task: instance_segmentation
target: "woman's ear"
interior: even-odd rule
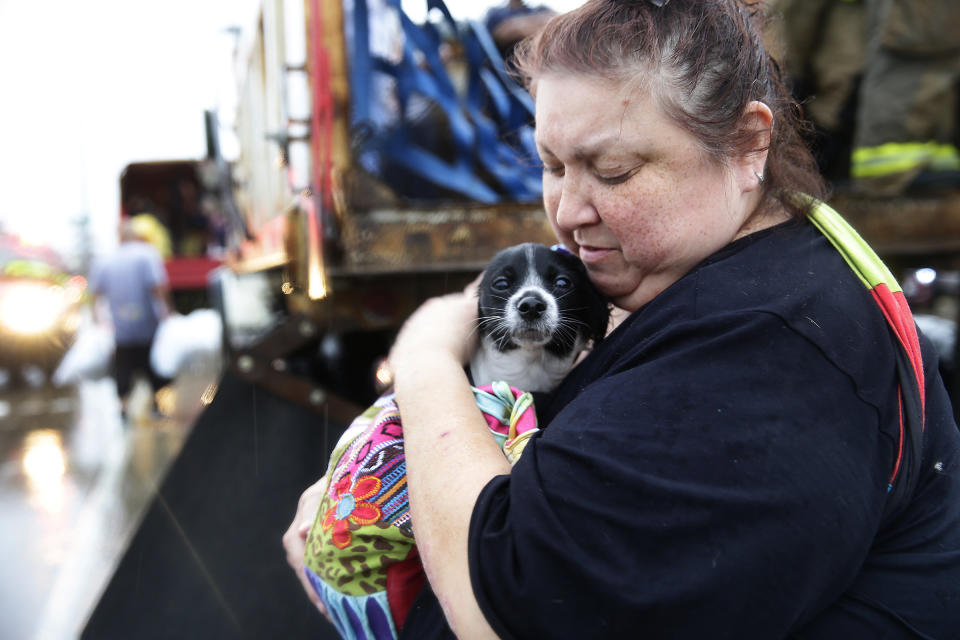
[[[752,101],[747,104],[742,117],[742,125],[745,131],[751,134],[752,142],[752,150],[740,157],[737,163],[737,177],[742,190],[746,192],[760,188],[765,178],[766,161],[774,124],[772,111],[765,103],[758,101]]]

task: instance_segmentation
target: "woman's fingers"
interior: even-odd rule
[[[468,283],[464,289],[463,294],[474,299],[478,298],[478,293],[480,284],[483,278],[484,274],[482,271],[481,273],[477,275],[475,279]]]
[[[407,362],[418,360],[426,355],[439,353],[450,356],[465,364],[473,352],[477,317],[477,297],[464,292],[452,294],[427,300],[403,325],[389,356],[391,366],[396,372]]]
[[[321,478],[318,482],[306,489],[301,496],[298,505],[297,511],[290,525],[282,537],[282,543],[287,555],[287,561],[295,573],[309,599],[329,621],[329,615],[307,577],[305,571],[304,555],[306,546],[306,540],[323,496],[323,488],[325,484],[325,478]]]

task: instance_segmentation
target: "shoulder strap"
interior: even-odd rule
[[[887,267],[857,232],[834,210],[822,202],[815,202],[808,218],[827,238],[870,292],[896,340],[900,417],[898,450],[888,484],[889,497],[886,509],[886,516],[894,514],[910,499],[916,484],[922,457],[922,437],[925,417],[924,372],[916,325],[901,287]]]

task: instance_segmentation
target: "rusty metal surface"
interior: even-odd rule
[[[343,258],[334,273],[348,274],[475,269],[484,264],[500,249],[520,242],[533,241],[551,244],[556,241],[540,204],[507,204],[495,206],[452,206],[428,210],[406,209],[375,209],[345,216],[342,232]]]
[[[482,269],[497,250],[522,241],[556,242],[540,204],[508,204],[496,206],[446,206],[433,209],[403,207],[397,202],[384,202],[367,210],[349,209],[341,219],[337,258],[326,265],[331,279],[331,293],[325,301],[292,300],[291,307],[327,326],[369,328],[397,326],[427,297],[457,289]],[[872,199],[839,192],[830,202],[864,237],[884,259],[893,264],[903,263],[960,264],[960,195],[925,199]]]
[[[305,0],[304,5],[309,24],[312,11],[319,10],[322,15],[321,23],[323,31],[319,39],[312,38],[307,25],[307,41],[309,47],[322,47],[329,64],[327,83],[333,104],[333,123],[331,145],[331,161],[335,171],[345,171],[349,169],[352,160],[349,136],[349,107],[350,101],[349,78],[349,66],[347,62],[347,49],[344,34],[344,25],[343,6],[341,0],[319,0],[315,2]],[[311,83],[319,81],[313,72],[310,79]],[[316,51],[311,51],[312,60],[316,60]]]
[[[428,298],[463,289],[479,272],[482,266],[475,269],[465,269],[461,271],[414,271],[360,275],[356,274],[334,277],[329,295],[321,300],[312,300],[303,293],[295,292],[287,296],[289,312],[308,317],[315,322],[319,332],[333,331],[342,332],[397,328],[424,301]]]
[[[850,222],[880,255],[914,255],[960,253],[960,193],[938,198],[913,199],[907,198],[869,198],[848,194],[836,194],[830,201],[831,206]]]

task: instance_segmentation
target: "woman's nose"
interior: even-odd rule
[[[562,185],[559,189],[559,197],[556,210],[556,224],[565,231],[572,231],[577,228],[596,223],[600,220],[591,198],[572,177],[568,175],[564,179]]]

